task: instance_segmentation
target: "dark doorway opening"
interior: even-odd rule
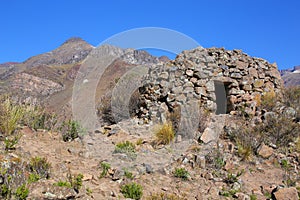
[[[216,101],[217,107],[216,114],[226,114],[230,112],[231,111],[231,107],[229,102],[228,99],[229,85],[230,83],[223,82],[219,81],[214,81],[215,89]]]

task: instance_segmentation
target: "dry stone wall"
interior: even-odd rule
[[[147,119],[157,119],[164,120],[164,114],[167,110],[172,111],[175,107],[189,104],[190,101],[198,101],[200,106],[212,112],[235,114],[242,110],[250,115],[256,115],[263,95],[270,92],[280,95],[283,87],[283,82],[281,78],[276,64],[271,64],[265,60],[260,58],[251,57],[239,50],[226,50],[223,48],[210,48],[206,49],[201,47],[196,48],[196,49],[185,51],[178,55],[174,61],[170,61],[162,65],[157,65],[150,68],[148,73],[145,77],[144,86],[140,88],[141,98],[144,104],[140,111],[140,117]]]

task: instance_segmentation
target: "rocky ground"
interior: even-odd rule
[[[29,194],[27,199],[126,199],[121,192],[122,185],[132,182],[140,184],[143,189],[142,199],[222,199],[276,199],[280,200],[289,199],[299,199],[297,192],[299,193],[299,151],[283,154],[271,147],[265,145],[260,148],[257,155],[245,162],[238,156],[237,147],[229,139],[225,139],[221,136],[211,139],[211,144],[207,143],[177,138],[168,145],[154,145],[154,139],[155,126],[145,125],[139,125],[137,120],[132,119],[110,126],[102,127],[92,133],[88,133],[72,142],[64,142],[60,133],[41,130],[33,131],[26,126],[21,129],[22,136],[15,150],[5,151],[3,145],[1,151],[1,163],[2,167],[29,162],[32,157],[45,157],[51,165],[50,179],[42,179],[29,184]],[[75,175],[79,173],[83,175],[82,187],[77,191],[71,188],[55,186],[56,182],[66,180],[69,174]],[[116,144],[123,141],[129,141],[135,144],[135,151],[130,153],[126,152],[115,152]],[[175,177],[174,172],[176,168],[182,168],[188,171],[188,175],[184,178]],[[101,163],[111,164],[107,174],[101,177],[103,170]],[[208,126],[213,132],[218,131],[213,122],[209,122]],[[287,179],[295,181],[292,187],[288,187],[286,183]],[[283,165],[283,160],[288,160],[290,166],[288,170]],[[216,118],[223,118],[228,121],[229,116],[221,115]],[[206,137],[203,133],[201,138],[205,141]],[[133,176],[127,175],[129,171]],[[165,195],[164,198],[158,195]],[[20,176],[29,176],[25,174]]]

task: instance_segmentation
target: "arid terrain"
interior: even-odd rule
[[[53,51],[32,57],[21,63],[11,62],[0,65],[0,134],[1,138],[0,159],[0,199],[50,199],[54,200],[81,199],[85,200],[92,199],[100,200],[115,199],[178,200],[232,199],[247,200],[263,199],[286,200],[300,200],[300,79],[299,66],[292,70],[278,71],[277,65],[260,58],[254,58],[239,50],[226,50],[222,48],[199,48],[183,51],[173,60],[163,57],[155,57],[145,51],[121,48],[112,46],[94,47],[80,38],[71,38]],[[97,85],[95,97],[83,96],[94,101],[99,126],[91,130],[83,127],[80,121],[75,121],[72,117],[72,100],[73,86],[81,67],[86,67],[95,51],[102,49],[118,57],[105,70]],[[145,67],[147,72],[141,81],[141,85],[131,95],[128,104],[116,111],[111,103],[115,98],[127,94],[127,90],[121,95],[113,93],[113,88],[120,88],[128,73],[139,67]],[[123,117],[123,107],[129,110],[129,116]]]

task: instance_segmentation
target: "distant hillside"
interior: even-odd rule
[[[295,66],[294,68],[283,70],[280,71],[282,78],[284,81],[285,86],[289,87],[290,86],[300,86],[300,64],[299,66]]]
[[[9,93],[22,101],[41,102],[46,105],[48,109],[58,112],[69,113],[70,103],[72,96],[73,83],[80,68],[84,60],[95,47],[80,38],[73,38],[69,39],[57,48],[49,52],[34,56],[21,63],[11,62],[0,64],[0,93]],[[119,78],[128,70],[136,65],[147,64],[155,64],[161,62],[167,62],[169,59],[163,56],[159,58],[151,55],[146,51],[130,49],[122,49],[117,47],[106,45],[107,51],[114,52],[121,57],[110,65],[104,73],[98,84],[96,101],[108,92],[115,83],[115,81]]]

